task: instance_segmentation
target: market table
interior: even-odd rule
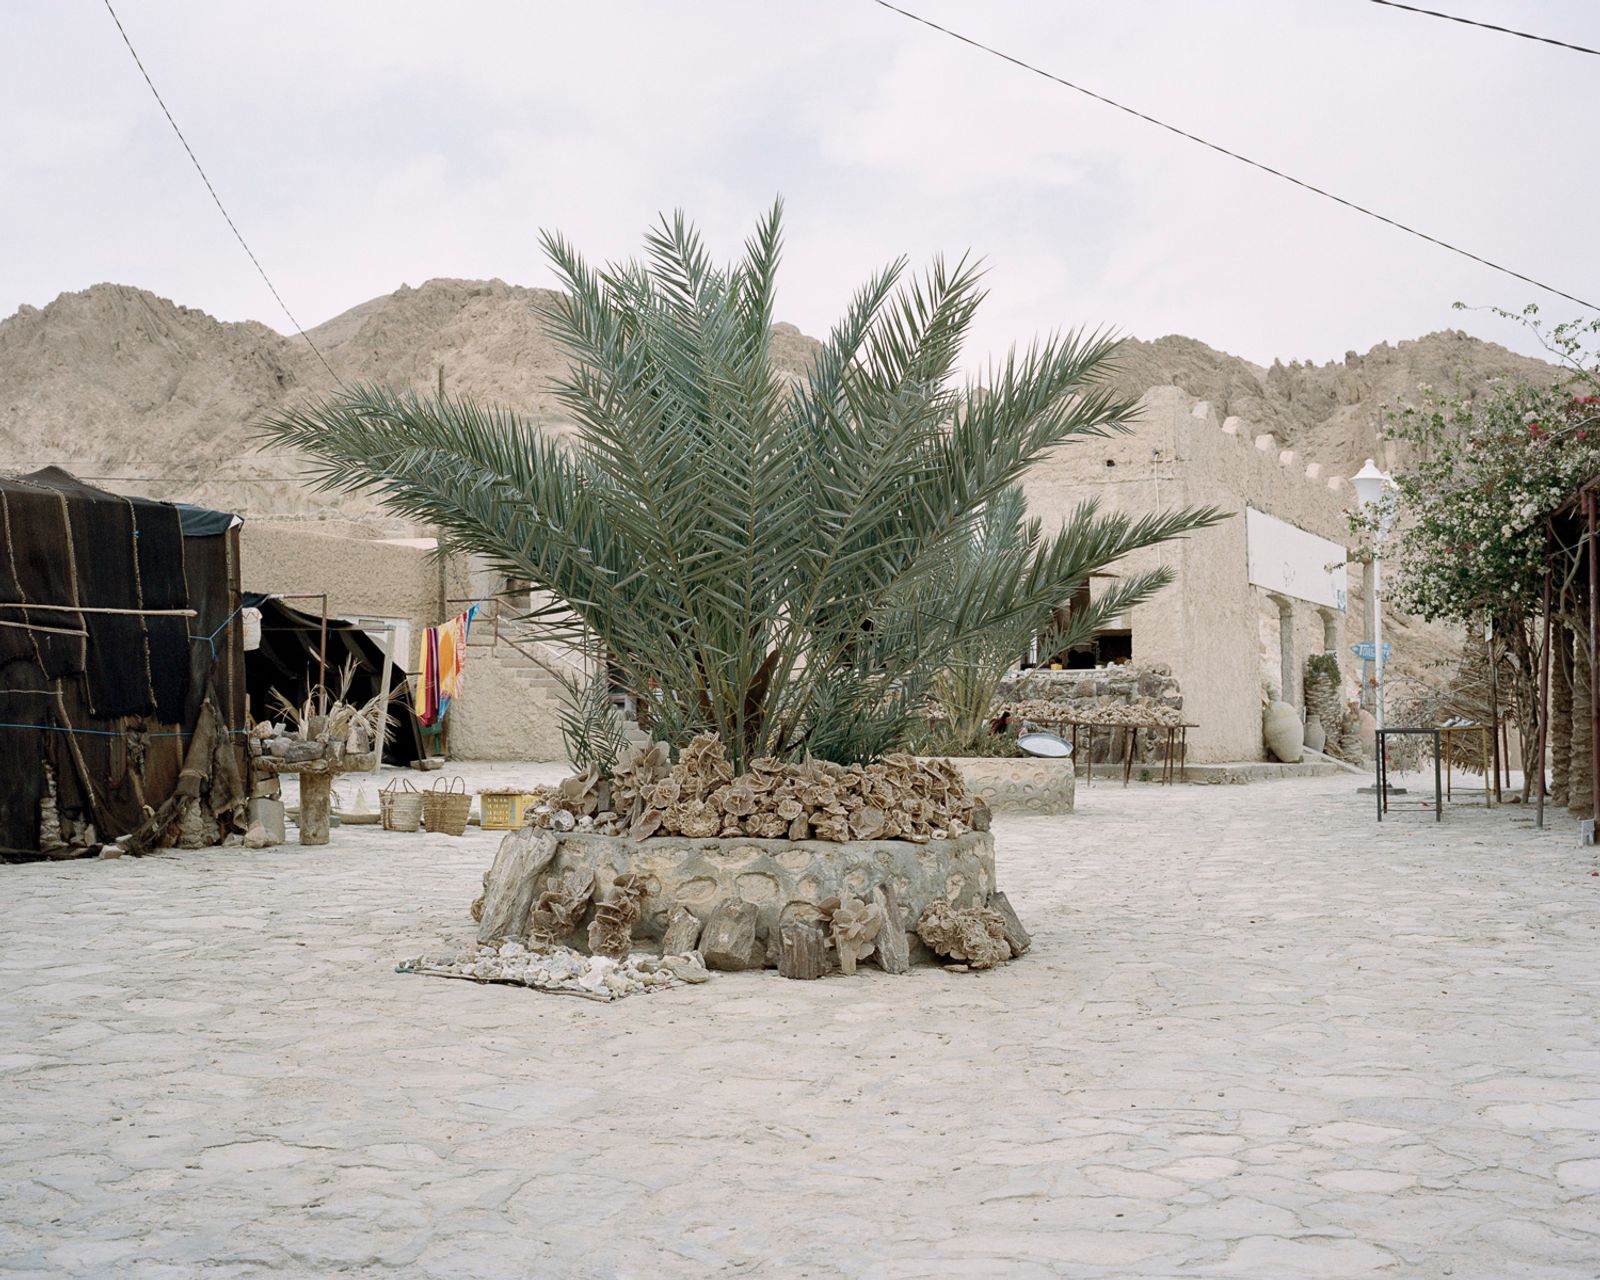
[[[1390,737],[1411,735],[1431,737],[1434,751],[1435,813],[1436,822],[1441,821],[1444,795],[1441,777],[1441,746],[1442,730],[1436,727],[1412,726],[1376,729],[1375,735],[1377,816],[1380,823],[1388,809],[1388,771],[1386,755],[1387,741]]]

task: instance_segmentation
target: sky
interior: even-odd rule
[[[788,213],[779,316],[820,335],[871,271],[903,253],[915,264],[970,252],[986,262],[989,293],[965,357],[970,369],[1048,330],[1107,327],[1147,339],[1178,332],[1255,361],[1339,359],[1345,352],[1452,327],[1533,352],[1516,325],[1450,304],[1540,306],[1551,320],[1585,314],[1578,307],[1259,173],[861,0],[623,0],[222,4],[192,0],[113,0],[136,49],[234,219],[299,321],[308,328],[368,299],[439,275],[550,284],[537,231],[556,227],[595,260],[631,256],[661,210],[686,209],[719,258],[733,258],[758,217],[780,193]],[[1579,296],[1600,301],[1600,174],[1588,140],[1600,111],[1600,58],[1356,0],[899,1],[915,11],[1104,94]],[[130,58],[102,0],[6,0],[0,7],[0,316],[103,281],[139,286],[221,318],[293,329],[228,229]],[[1600,48],[1600,5],[1591,0],[1430,0],[1430,6]]]

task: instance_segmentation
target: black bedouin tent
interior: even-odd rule
[[[113,494],[51,468],[0,481],[0,767],[0,859],[71,856],[124,836],[131,851],[177,843],[205,843],[242,828],[245,808],[244,687],[237,518],[224,513]]]
[[[260,646],[245,653],[245,678],[250,714],[256,720],[283,720],[277,694],[298,706],[314,699],[319,679],[327,685],[330,699],[338,693],[344,670],[352,670],[347,700],[362,706],[376,696],[383,678],[384,650],[362,626],[341,618],[326,618],[326,651],[319,666],[319,647],[323,639],[323,618],[297,609],[273,595],[247,592],[242,597],[244,606],[261,610]],[[391,722],[385,738],[384,761],[404,765],[426,754],[410,701],[403,696],[407,680],[403,654],[396,654],[390,671]]]

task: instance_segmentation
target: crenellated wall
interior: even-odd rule
[[[1360,614],[1327,610],[1302,600],[1279,601],[1249,583],[1244,509],[1252,507],[1322,537],[1348,546],[1349,530],[1344,510],[1352,495],[1347,481],[1303,462],[1268,434],[1254,434],[1236,417],[1220,422],[1206,402],[1193,400],[1175,386],[1148,391],[1138,424],[1126,434],[1065,445],[1035,467],[1024,482],[1031,512],[1056,525],[1085,497],[1097,498],[1103,509],[1136,516],[1188,506],[1215,506],[1230,514],[1221,524],[1130,557],[1113,568],[1119,573],[1166,567],[1174,576],[1174,584],[1131,612],[1134,662],[1168,664],[1183,688],[1186,717],[1200,727],[1189,734],[1190,758],[1200,762],[1255,760],[1262,756],[1260,715],[1263,677],[1281,687],[1278,641],[1285,617],[1293,633],[1294,670],[1291,688],[1281,694],[1299,706],[1305,656],[1323,651],[1330,636],[1348,669],[1348,644],[1362,635]],[[1361,566],[1344,566],[1348,600],[1359,609]]]

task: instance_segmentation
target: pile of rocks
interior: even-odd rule
[[[1066,722],[1100,726],[1129,727],[1176,727],[1183,723],[1182,712],[1168,706],[1133,704],[1079,704],[1047,701],[1040,699],[1025,699],[1004,704],[1014,718],[1046,724]]]
[[[657,956],[635,953],[618,958],[602,955],[586,955],[566,947],[530,948],[515,940],[494,944],[476,944],[456,953],[405,959],[396,964],[396,971],[521,986],[602,1001],[709,980],[709,974],[699,953]]]
[[[989,813],[983,801],[970,795],[960,771],[950,762],[894,753],[871,765],[843,765],[815,759],[796,764],[761,757],[736,777],[718,736],[704,733],[683,747],[674,766],[662,742],[627,752],[607,780],[596,767],[567,780],[530,811],[530,824],[560,832],[579,830],[644,839],[654,836],[727,837],[833,841],[903,839],[919,843],[988,829]]]
[[[1051,670],[1034,668],[1002,682],[997,692],[996,713],[1010,707],[1013,717],[1043,725],[1067,722],[1102,725],[1112,728],[1178,725],[1183,722],[1183,698],[1178,681],[1164,664],[1137,665],[1127,664],[1089,670]],[[1096,763],[1120,761],[1127,750],[1123,734],[1096,734],[1091,747]],[[1138,736],[1136,760],[1149,765],[1158,762],[1165,754],[1165,734],[1146,733]],[[1090,755],[1091,744],[1079,738],[1080,763]]]

